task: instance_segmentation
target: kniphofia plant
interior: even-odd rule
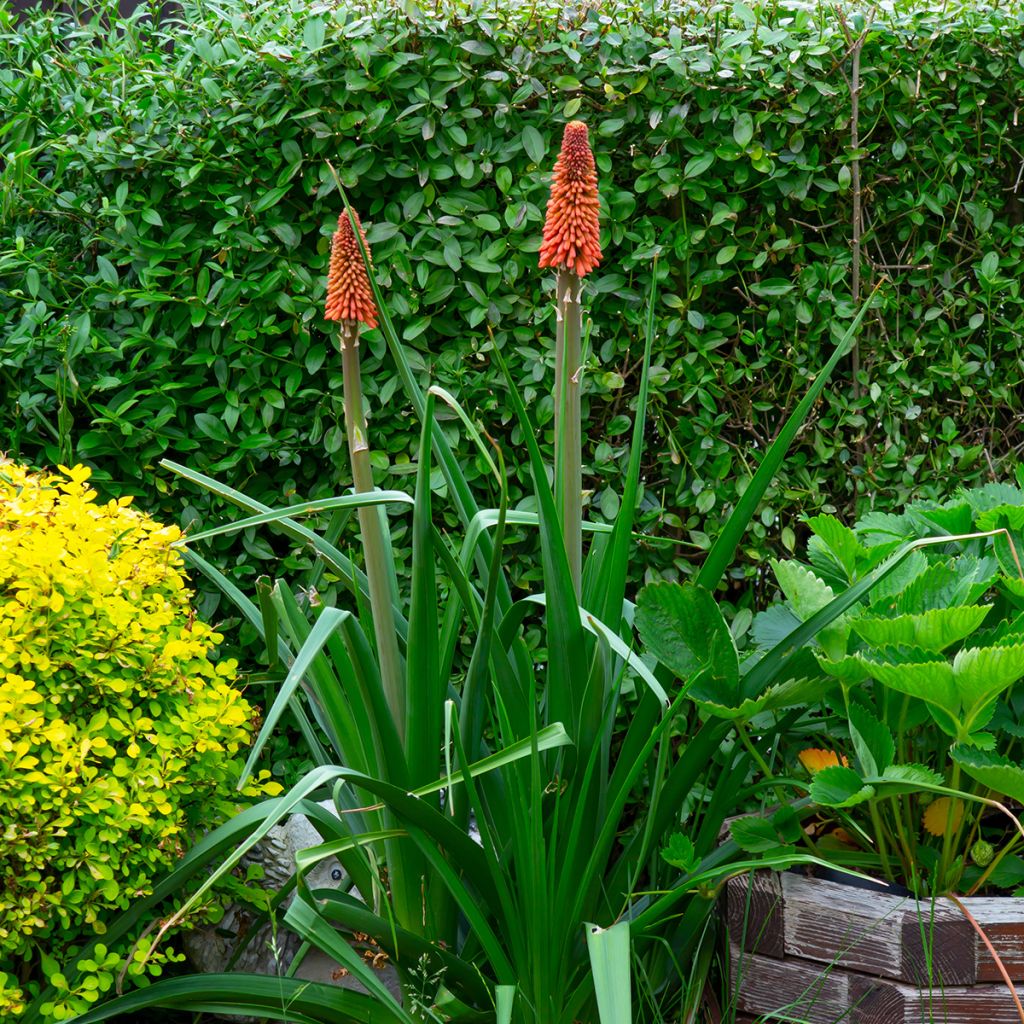
[[[561,522],[566,511],[579,517],[580,487],[564,483],[556,506],[528,412],[506,369],[537,500],[537,513],[509,512],[505,472],[496,472],[499,507],[480,509],[458,458],[434,422],[431,394],[424,395],[372,275],[368,276],[382,330],[408,398],[422,422],[415,499],[395,491],[348,495],[275,511],[191,469],[169,467],[250,512],[247,518],[192,536],[186,557],[219,585],[262,636],[280,683],[250,763],[289,707],[300,721],[312,713],[333,749],[286,796],[245,812],[189,855],[169,893],[246,835],[210,878],[222,877],[283,816],[297,809],[311,816],[327,842],[298,856],[299,876],[324,857],[338,856],[360,899],[345,891],[301,890],[284,919],[304,940],[337,958],[371,993],[342,992],[287,976],[265,981],[228,975],[165,981],[84,1015],[81,1024],[158,1004],[190,1009],[225,1008],[311,1024],[346,1024],[353,1019],[408,1024],[433,1016],[432,999],[452,1018],[558,1024],[582,1020],[632,1024],[630,967],[652,986],[673,986],[675,956],[686,961],[714,904],[695,891],[736,859],[736,845],[717,848],[722,822],[735,808],[749,770],[741,744],[721,747],[731,724],[687,714],[687,692],[696,677],[690,666],[654,674],[638,656],[626,594],[639,484],[659,269],[654,262],[640,381],[620,514],[590,548],[578,600]],[[267,523],[314,549],[361,606],[371,586],[342,551],[296,518],[305,513],[366,505],[399,507],[403,500],[412,510],[413,555],[410,579],[393,600],[394,640],[407,662],[404,750],[383,697],[383,631],[373,646],[355,614],[341,607],[301,607],[293,589],[281,580],[259,608],[194,550],[210,535]],[[583,127],[567,129],[541,259],[558,269],[561,306],[559,395],[578,387],[580,279],[597,264],[596,191]],[[756,473],[702,573],[701,583],[711,592],[814,398],[812,394],[783,429]],[[513,597],[502,548],[507,521],[538,527],[544,593]],[[713,796],[701,809],[692,870],[669,869],[658,850],[694,787]],[[391,957],[406,980],[404,1005],[396,1002],[336,930],[369,934]],[[433,523],[431,471],[436,463],[466,536],[456,543]],[[542,611],[546,645],[541,658],[526,642],[524,625]],[[818,393],[859,323],[858,318],[811,390]],[[306,799],[332,794],[337,816]],[[480,845],[466,834],[468,809],[476,819]],[[639,823],[633,814],[637,791],[647,794]],[[666,895],[634,896],[640,881]],[[130,919],[107,932],[124,935]]]
[[[600,263],[599,212],[596,167],[589,143],[587,126],[582,121],[571,121],[564,129],[561,151],[555,165],[543,233],[539,265],[556,269],[556,336],[554,402],[555,410],[555,496],[576,597],[581,595],[582,567],[582,431],[581,427],[582,323],[581,295],[583,278]]]
[[[354,490],[365,495],[374,491],[367,426],[363,406],[359,344],[360,322],[373,329],[377,324],[377,310],[367,271],[371,256],[357,212],[351,209],[341,212],[332,241],[324,319],[340,322],[339,343],[342,357],[344,413]],[[361,505],[358,510],[373,624],[378,646],[381,677],[396,728],[401,729],[404,718],[405,697],[401,661],[397,643],[389,571],[379,507]]]

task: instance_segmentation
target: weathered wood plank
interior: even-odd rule
[[[878,978],[873,978],[850,973],[850,984],[851,1012],[847,1019],[853,1024],[906,1024],[908,999],[903,987],[895,983]]]
[[[1024,981],[1024,900],[1011,897],[976,897],[964,901],[967,907],[994,946],[995,950],[1013,981]],[[978,981],[998,982],[1002,980],[997,964],[985,946],[978,940]]]
[[[785,951],[787,955],[828,964],[832,963],[875,976],[899,979],[902,975],[902,933],[904,913],[908,902],[906,898],[871,892],[838,883],[787,873],[782,876]]]
[[[1021,1019],[1006,985],[994,985],[986,984],[967,987],[958,987],[930,991],[909,989],[906,1013],[906,1024],[1014,1024],[1020,1024]],[[1024,998],[1024,988],[1017,988],[1018,997]]]
[[[786,1011],[787,1018],[814,1024],[831,1024],[840,1019],[849,1022],[850,992],[849,977],[841,972],[824,970],[819,965],[793,960],[783,960],[744,951],[734,943],[731,947],[731,969],[733,993],[736,999],[735,1008],[741,1012],[757,1014]]]
[[[784,911],[784,942],[786,955],[838,966],[870,975],[921,984],[966,985],[975,982],[978,968],[977,937],[972,927],[956,907],[947,900],[919,904],[909,897],[865,890],[848,885],[787,873],[781,877]]]
[[[938,900],[933,903],[911,903],[904,917],[902,937],[902,962],[901,977],[912,984],[937,988],[945,986],[972,985],[978,977],[978,937],[970,923],[951,901]]]
[[[869,891],[793,873],[730,880],[726,893],[734,996],[739,1024],[782,1018],[821,1024],[1021,1024],[1021,1017],[993,959],[960,909],[949,900],[923,901],[889,893]],[[1024,901],[1007,898],[973,898],[965,904],[992,943],[1013,981],[1024,983]],[[1016,990],[1024,1001],[1024,984]]]
[[[838,970],[824,970],[817,964],[793,960],[783,960],[746,953],[732,946],[733,991],[740,1014],[736,1020],[796,1020],[810,1024],[1020,1024],[1020,1016],[1006,986],[990,984],[929,989]],[[1024,987],[1017,987],[1018,996],[1024,1000]]]
[[[781,958],[784,953],[782,888],[779,875],[773,872],[760,871],[753,875],[746,875],[730,879],[726,887],[726,914],[728,930],[732,941],[742,945],[745,950]]]

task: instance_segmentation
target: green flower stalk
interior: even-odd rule
[[[582,278],[600,263],[599,214],[596,167],[588,139],[588,129],[582,121],[572,121],[564,129],[561,152],[556,162],[544,227],[539,266],[556,268],[555,435],[555,495],[572,579],[579,598],[582,578],[582,486],[581,423],[582,319],[581,300]]]
[[[343,376],[344,412],[354,489],[358,494],[374,491],[367,426],[363,410],[359,352],[359,324],[363,323],[372,328],[377,325],[377,311],[363,256],[364,249],[369,262],[370,252],[357,213],[341,212],[332,242],[324,319],[339,321]],[[361,506],[358,513],[362,537],[372,616],[382,680],[390,709],[400,736],[404,734],[404,685],[389,583],[388,564],[379,508]]]

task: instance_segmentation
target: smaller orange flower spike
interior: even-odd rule
[[[799,752],[798,759],[805,769],[812,775],[823,768],[836,766],[840,765],[840,758],[835,752],[816,748],[809,748]],[[848,759],[843,755],[841,764],[848,767]]]
[[[347,211],[343,211],[339,217],[337,229],[332,237],[325,314],[326,320],[361,321],[371,328],[377,326],[377,310],[358,241],[353,230]],[[370,253],[358,215],[352,212],[368,257]]]
[[[550,197],[548,202],[539,262],[540,267],[564,268],[582,277],[598,265],[602,255],[599,242],[599,204],[595,161],[589,144],[587,127],[583,122],[573,121],[566,125],[560,154],[555,165]]]

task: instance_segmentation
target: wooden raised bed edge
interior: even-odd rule
[[[1021,1017],[994,960],[970,922],[951,901],[943,899],[919,903],[909,896],[894,895],[798,874],[762,871],[727,882],[725,912],[728,931],[733,1002],[740,1020],[785,1012],[783,1019],[824,1024],[1021,1024]],[[964,902],[995,948],[1013,983],[1024,982],[1024,899],[975,897]]]

